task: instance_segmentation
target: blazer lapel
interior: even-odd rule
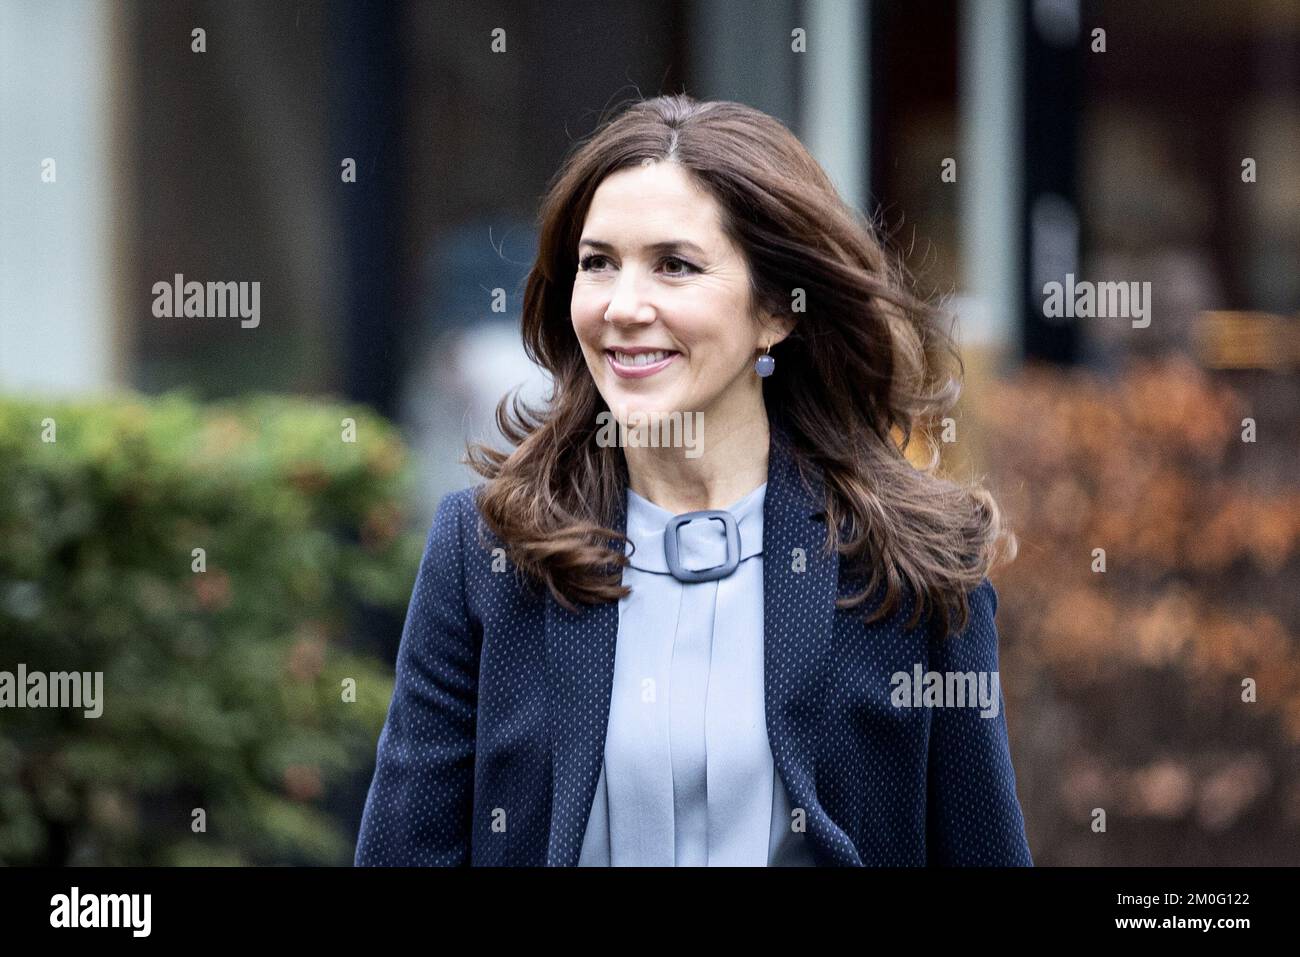
[[[825,556],[823,486],[820,472],[812,465],[805,485],[794,459],[787,431],[770,417],[768,484],[764,506],[764,683],[767,730],[775,765],[794,807],[805,809],[809,836],[820,862],[859,864],[850,839],[825,814],[815,795],[816,736],[820,729],[838,583],[838,553]],[[579,607],[571,614],[546,593],[545,636],[552,742],[551,806],[547,866],[575,866],[578,862],[603,759],[612,689],[619,615],[618,602]],[[612,528],[626,532],[626,501],[618,501]]]
[[[839,551],[825,554],[826,520],[823,475],[815,465],[806,463],[806,484],[793,454],[788,433],[773,421],[769,466],[769,484],[764,507],[763,573],[764,585],[764,673],[767,732],[776,768],[785,786],[793,808],[805,810],[808,837],[818,863],[861,865],[850,838],[826,814],[816,796],[815,763],[830,670],[839,577]]]
[[[577,866],[602,763],[611,697],[619,616],[618,601],[593,606],[581,605],[572,613],[558,604],[548,590],[546,594],[545,639],[552,726],[552,772],[550,829],[547,856],[547,866]],[[626,501],[619,500],[611,527],[626,533]],[[617,540],[610,540],[610,547],[618,548]]]

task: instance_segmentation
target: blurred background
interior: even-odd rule
[[[57,709],[0,709],[0,863],[349,863],[392,682],[392,664],[423,541],[439,498],[478,479],[459,459],[467,438],[496,442],[491,410],[510,387],[539,400],[548,385],[518,344],[522,284],[534,254],[536,204],[568,148],[629,99],[669,92],[745,102],[782,119],[809,147],[851,203],[873,218],[928,294],[955,313],[967,384],[944,467],[989,484],[1021,540],[1019,559],[996,573],[1004,691],[1021,803],[1037,864],[1300,864],[1300,0],[642,0],[330,2],[0,0],[0,670],[103,670],[107,706],[98,720]],[[260,320],[156,316],[153,285],[185,281],[260,282]],[[1048,316],[1043,286],[1066,279],[1150,283],[1150,319]]]

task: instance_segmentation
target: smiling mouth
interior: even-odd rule
[[[668,367],[680,353],[667,350],[632,355],[605,349],[607,360],[615,373],[623,378],[639,378],[652,375]]]

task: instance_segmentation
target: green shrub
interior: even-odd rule
[[[280,397],[257,397],[202,407],[181,393],[154,399],[130,397],[80,402],[0,399],[0,671],[103,672],[103,712],[97,719],[71,708],[0,708],[0,864],[188,864],[347,863],[356,834],[323,806],[329,791],[371,762],[393,684],[389,665],[351,649],[351,613],[364,604],[401,612],[410,594],[424,537],[408,528],[403,509],[410,477],[402,444],[393,426],[363,409]],[[355,419],[355,441],[344,441],[342,419]],[[194,831],[195,808],[206,814],[206,831]],[[206,571],[194,571],[197,548],[205,550]],[[347,678],[355,681],[355,701],[344,700]]]

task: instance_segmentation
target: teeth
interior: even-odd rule
[[[644,366],[658,362],[668,357],[671,353],[664,351],[656,351],[656,352],[633,355],[619,352],[614,353],[616,361],[625,366]]]

